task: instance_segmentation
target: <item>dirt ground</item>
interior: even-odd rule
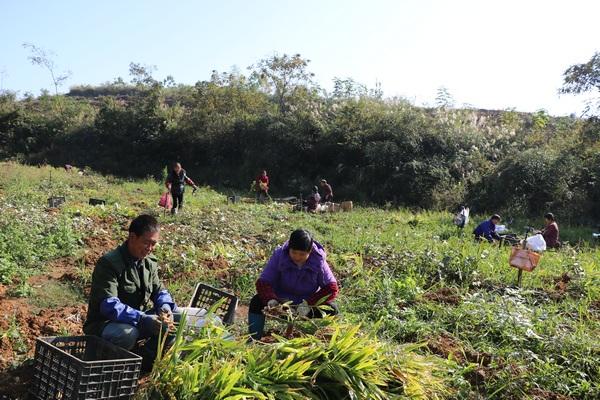
[[[530,395],[532,400],[569,400],[572,398],[567,396],[566,396],[548,391],[547,391],[540,389],[534,389],[528,394]]]
[[[524,372],[522,367],[503,359],[496,357],[494,360],[491,354],[479,352],[461,347],[457,339],[449,335],[442,335],[430,339],[427,346],[433,353],[445,358],[452,358],[460,364],[467,364],[469,363],[478,364],[464,376],[474,387],[481,387],[486,380],[493,379],[496,374],[501,370],[506,370],[516,377],[520,375]],[[530,399],[541,400],[569,400],[572,398],[540,389],[534,389],[528,393]]]
[[[462,301],[459,290],[451,287],[443,287],[433,292],[428,292],[423,295],[423,298],[430,301],[447,304],[456,305]]]
[[[485,381],[493,376],[495,369],[490,366],[492,359],[492,355],[490,354],[479,352],[461,347],[458,340],[450,335],[440,335],[429,340],[427,346],[433,353],[445,358],[451,358],[460,364],[465,364],[469,363],[478,364],[465,377],[470,383],[476,387],[482,386]]]
[[[25,398],[28,384],[32,377],[32,359],[34,355],[36,338],[50,336],[83,335],[82,327],[86,317],[87,309],[85,302],[64,307],[52,308],[40,308],[33,304],[35,299],[29,297],[21,298],[9,297],[6,286],[0,285],[0,333],[5,333],[0,336],[0,399],[4,396],[10,399],[20,399]],[[100,234],[84,239],[85,247],[83,255],[83,265],[72,257],[61,258],[50,263],[41,274],[35,275],[28,279],[29,285],[36,290],[42,290],[49,285],[59,282],[66,282],[81,286],[80,275],[80,268],[86,268],[90,273],[98,258],[107,251],[117,246],[117,241],[102,232],[108,232],[107,221],[99,224]],[[81,287],[85,296],[89,293],[89,288]]]

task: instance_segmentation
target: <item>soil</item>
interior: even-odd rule
[[[43,287],[43,285],[51,281],[56,281],[65,280],[64,277],[66,276],[74,278],[73,281],[77,280],[75,261],[70,257],[63,258],[52,261],[47,268],[47,271],[42,274],[32,276],[28,281],[29,284],[34,287]]]
[[[555,279],[555,290],[559,292],[563,292],[564,293],[567,289],[567,287],[568,283],[573,279],[565,272],[559,277]]]
[[[554,289],[549,292],[549,296],[554,300],[558,300],[563,298],[567,293],[569,288],[569,284],[572,279],[569,274],[565,272],[560,276],[553,279],[554,285]]]
[[[0,284],[0,303],[2,311],[0,318],[0,400],[4,395],[11,399],[25,398],[28,385],[32,377],[32,359],[34,354],[36,338],[47,336],[83,335],[82,327],[86,317],[87,305],[82,303],[65,307],[40,309],[30,304],[29,298],[13,298],[8,295],[6,286]],[[57,281],[66,282],[81,286],[79,274],[80,263],[74,257],[65,257],[51,262],[43,273],[30,277],[28,283],[35,288],[43,288],[46,284]],[[85,268],[92,270],[98,258],[107,251],[117,246],[118,242],[110,237],[110,221],[100,220],[94,224],[94,235],[84,239],[83,263]],[[90,289],[83,287],[83,292],[87,294]],[[2,335],[9,330],[12,335]]]
[[[457,362],[463,364],[469,362],[478,364],[485,367],[490,365],[492,358],[490,354],[475,351],[463,348],[455,338],[450,335],[441,335],[428,340],[428,347],[430,351],[447,359],[451,355]]]
[[[440,336],[430,339],[427,346],[431,352],[442,357],[447,358],[452,357],[459,364],[473,363],[478,364],[474,369],[467,373],[466,378],[474,387],[482,387],[485,381],[495,374],[495,369],[490,367],[492,359],[492,355],[463,348],[455,338],[449,335],[440,335]]]
[[[537,389],[537,388],[532,390],[529,394],[530,395],[532,400],[571,400],[572,398],[567,396],[548,391],[546,391],[542,389]]]
[[[93,267],[97,261],[103,254],[119,245],[119,242],[113,239],[107,235],[101,235],[99,236],[94,236],[88,237],[84,239],[85,247],[84,260],[86,267],[91,266]],[[107,232],[108,230],[111,228],[107,228]]]
[[[144,209],[149,208],[149,204],[147,202],[143,201],[132,201],[131,204],[132,206],[140,209]]]
[[[511,375],[518,379],[526,372],[525,368],[500,357],[494,357],[494,363],[492,366],[492,355],[488,353],[479,352],[461,347],[457,339],[449,335],[442,335],[429,340],[428,347],[434,354],[447,358],[451,355],[455,359],[457,363],[462,364],[473,363],[478,365],[464,375],[468,382],[483,393],[485,382],[491,380],[500,371],[509,371]],[[571,398],[555,393],[536,389],[530,393],[532,399],[539,399],[568,400]]]
[[[468,372],[465,376],[466,380],[472,385],[478,388],[483,387],[485,381],[489,379],[493,374],[495,372],[491,369],[486,367],[477,366],[476,368]]]
[[[272,334],[271,332],[268,332],[259,340],[263,343],[268,344],[272,344],[277,342],[277,340],[275,337],[271,336]]]
[[[423,298],[427,300],[440,303],[456,305],[461,302],[461,297],[458,289],[453,288],[449,287],[440,288],[434,292],[428,292],[423,295]]]
[[[235,314],[235,320],[238,321],[246,321],[248,314],[249,307],[246,305],[240,305],[238,304]]]
[[[230,276],[230,267],[229,263],[226,259],[219,255],[217,258],[205,260],[202,264],[204,268],[205,267],[216,272],[215,274],[216,278],[223,283],[228,283]]]

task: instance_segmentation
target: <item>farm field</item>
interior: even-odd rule
[[[317,215],[292,212],[289,204],[227,204],[226,196],[204,187],[193,196],[187,192],[184,212],[176,216],[164,215],[156,205],[164,186],[155,180],[129,181],[88,172],[84,176],[49,167],[33,167],[0,162],[0,394],[24,399],[31,373],[31,359],[37,336],[82,335],[92,270],[98,257],[124,240],[129,221],[141,212],[160,213],[161,241],[155,253],[159,261],[161,277],[179,304],[187,304],[198,281],[234,292],[241,300],[235,323],[230,329],[235,339],[224,339],[219,327],[207,328],[191,346],[195,351],[179,359],[174,350],[191,350],[182,343],[164,358],[150,376],[143,378],[138,398],[212,399],[273,398],[325,398],[600,399],[600,249],[590,242],[591,229],[561,226],[561,237],[571,243],[560,250],[543,253],[539,268],[524,275],[522,288],[515,287],[517,271],[508,265],[510,248],[474,243],[470,234],[477,217],[463,233],[453,225],[451,213],[355,207],[352,212]],[[266,328],[274,333],[270,344],[246,344],[246,313],[249,300],[255,294],[254,283],[272,251],[300,226],[311,231],[328,252],[328,259],[340,285],[340,319],[298,324],[295,338],[280,337],[283,327],[271,320]],[[47,209],[49,196],[64,196],[67,202],[58,209]],[[524,225],[541,225],[541,221],[515,220],[516,233]],[[89,206],[88,198],[106,199],[106,206]]]

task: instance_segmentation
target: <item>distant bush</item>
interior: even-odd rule
[[[66,96],[75,97],[81,97],[94,98],[104,96],[113,96],[117,97],[122,96],[124,97],[137,95],[141,91],[136,86],[128,85],[121,85],[110,84],[106,85],[96,86],[88,85],[72,86]]]

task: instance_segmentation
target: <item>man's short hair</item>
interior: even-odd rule
[[[546,213],[544,216],[544,218],[549,219],[547,220],[555,221],[555,217],[553,213]]]
[[[325,179],[321,179],[320,182],[323,183],[327,183],[327,180]]]
[[[137,236],[141,236],[148,232],[157,232],[161,229],[159,223],[156,218],[150,215],[144,214],[135,218],[131,223],[129,227],[129,233],[133,233]]]
[[[500,215],[496,214],[495,214],[491,216],[490,220],[495,219],[499,220],[500,222],[501,220],[501,219]]]

